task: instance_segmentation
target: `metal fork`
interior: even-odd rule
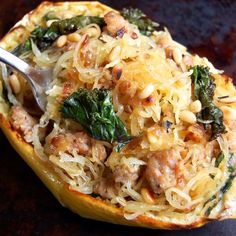
[[[52,74],[52,70],[39,70],[34,68],[22,60],[11,53],[5,50],[0,47],[0,62],[2,62],[6,64],[10,67],[16,70],[22,74],[29,84],[31,88],[37,104],[42,111],[45,111],[46,107],[47,98],[46,97],[46,93],[45,93],[49,88],[49,86],[53,78]]]

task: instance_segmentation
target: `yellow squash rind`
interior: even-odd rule
[[[198,217],[194,217],[189,220],[187,217],[183,220],[164,218],[163,219],[144,216],[140,216],[133,220],[129,220],[125,219],[122,209],[113,206],[101,200],[92,197],[88,195],[71,190],[68,185],[63,182],[51,166],[47,162],[43,161],[36,155],[32,146],[24,141],[22,137],[17,132],[12,129],[10,124],[7,119],[7,109],[0,109],[3,113],[0,113],[0,127],[13,147],[38,176],[47,187],[62,205],[70,209],[83,217],[118,224],[143,227],[165,229],[179,229],[200,227],[209,221],[209,219]],[[23,41],[29,35],[30,31],[29,29],[33,29],[34,27],[47,12],[58,7],[67,9],[74,6],[83,6],[93,10],[94,14],[107,12],[112,9],[98,2],[64,2],[56,3],[44,2],[33,11],[28,14],[19,22],[9,32],[0,42],[0,46],[8,50],[12,50],[17,45]],[[231,216],[226,218],[236,218],[236,213],[234,212]],[[0,108],[5,104],[0,103]]]

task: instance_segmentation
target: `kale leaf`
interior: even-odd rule
[[[227,161],[227,166],[228,172],[232,174],[235,170],[235,158],[236,158],[234,153],[230,153],[229,156],[228,163]]]
[[[136,25],[142,34],[149,36],[150,36],[155,29],[158,25],[158,23],[154,22],[147,17],[141,10],[132,8],[125,8],[121,11],[121,15],[132,24]]]
[[[118,116],[115,114],[109,93],[109,91],[104,89],[97,89],[91,90],[83,89],[79,89],[79,91],[74,93],[67,98],[62,105],[60,110],[65,118],[70,118],[78,122],[93,138],[109,142],[111,143],[116,142],[118,143],[116,150],[118,151],[126,144],[132,139],[128,134],[125,126]]]
[[[197,118],[198,122],[203,124],[206,130],[207,129],[211,126],[211,140],[216,139],[221,133],[225,133],[225,127],[223,123],[223,112],[214,104],[213,99],[215,87],[215,85],[210,77],[209,68],[207,67],[200,66],[196,66],[192,68],[193,72],[191,77],[193,82],[194,90],[194,94],[195,98],[201,101],[202,106],[202,110],[197,114]]]
[[[225,156],[223,152],[219,152],[221,153],[217,156],[215,163],[215,167],[219,167],[219,166],[223,160],[224,160]]]
[[[77,29],[82,28],[88,25],[93,23],[98,24],[102,28],[105,24],[104,19],[100,17],[94,16],[90,16],[78,15],[80,16],[76,16],[69,19],[59,20],[52,23],[50,27],[46,28],[45,28],[41,26],[37,26],[31,33],[29,37],[24,43],[17,46],[13,51],[14,54],[18,56],[25,52],[30,51],[31,49],[31,40],[36,44],[39,49],[39,50],[44,51],[54,43],[56,39],[62,35],[70,34],[71,33],[76,31]],[[44,18],[48,19],[49,15],[48,17],[46,14]]]
[[[234,162],[234,158],[235,158],[233,153],[230,153],[228,157],[227,165],[228,175],[229,175],[224,184],[220,189],[218,193],[211,196],[204,204],[204,206],[210,202],[214,200],[214,201],[207,209],[205,213],[206,216],[209,216],[211,212],[223,198],[225,193],[229,190],[232,185],[234,178],[235,180],[236,174],[236,170],[233,164]],[[216,159],[215,166],[215,167],[219,167],[220,163],[224,160],[225,156],[223,153],[224,152],[221,152]]]
[[[217,201],[215,202],[206,210],[205,215],[208,216],[209,216],[211,212],[223,198],[225,193],[229,190],[232,185],[234,178],[235,180],[236,174],[230,174],[230,175],[223,186],[221,188],[219,192],[219,193],[214,195],[205,202],[204,206],[208,203],[214,200],[218,197]]]

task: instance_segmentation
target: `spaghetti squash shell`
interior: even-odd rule
[[[152,228],[165,229],[179,229],[199,227],[210,221],[210,219],[194,216],[183,219],[174,218],[176,219],[156,217],[158,218],[144,216],[140,216],[132,220],[125,219],[123,210],[96,198],[70,189],[69,185],[63,182],[54,170],[48,163],[43,161],[36,155],[32,146],[24,141],[20,134],[13,130],[7,118],[8,116],[8,110],[3,102],[0,102],[0,127],[13,147],[24,160],[32,169],[62,205],[83,217],[101,221],[124,225]],[[0,46],[7,50],[11,50],[27,38],[30,33],[27,29],[35,26],[48,11],[58,8],[63,9],[67,9],[75,7],[80,7],[89,8],[94,14],[99,13],[107,12],[112,9],[98,2],[61,2],[55,3],[47,2],[43,2],[40,6],[23,17],[23,19],[16,24],[0,42]],[[228,215],[224,218],[236,218],[236,209]],[[226,83],[232,83],[228,77],[222,77]],[[236,197],[232,196],[232,200],[236,203]],[[236,192],[235,188],[231,191],[231,194]]]

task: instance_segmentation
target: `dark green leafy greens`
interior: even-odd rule
[[[109,93],[109,91],[104,89],[93,89],[95,90],[80,89],[79,91],[74,93],[67,98],[64,102],[60,110],[65,118],[70,118],[78,122],[93,138],[109,142],[111,143],[116,142],[118,143],[116,150],[119,151],[124,145],[128,143],[131,139],[123,123],[115,113],[113,107]]]
[[[3,81],[2,82],[2,93],[0,94],[1,96],[4,100],[10,107],[14,105],[9,101],[8,96],[8,91]]]
[[[205,202],[204,206],[210,202],[215,201],[210,205],[212,206],[208,207],[205,213],[206,216],[209,216],[211,212],[223,198],[225,193],[229,190],[235,177],[236,177],[235,162],[235,157],[233,153],[230,153],[228,157],[227,164],[227,169],[229,177],[227,179],[225,183],[221,188],[217,194],[215,194]],[[218,167],[219,167],[222,161],[226,158],[222,151],[216,159],[215,166]]]
[[[195,98],[201,101],[202,106],[202,110],[197,114],[197,118],[198,122],[203,124],[205,128],[207,130],[210,126],[211,128],[211,140],[216,139],[220,134],[225,132],[225,127],[223,123],[223,112],[214,104],[213,99],[215,87],[215,85],[212,80],[210,76],[209,69],[208,67],[198,66],[196,66],[191,69],[193,69],[193,73],[191,77],[193,82],[194,90],[194,94]]]
[[[230,153],[229,156],[228,163],[227,161],[227,166],[228,172],[232,174],[234,172],[235,168],[235,158],[236,158],[234,153]]]
[[[214,200],[217,200],[206,210],[205,215],[208,216],[209,216],[211,212],[223,198],[225,193],[229,190],[232,185],[232,183],[234,179],[236,176],[236,174],[230,174],[230,175],[223,186],[221,188],[219,192],[215,195],[214,195],[205,202],[204,206],[208,203]]]
[[[213,204],[209,207],[207,209],[205,213],[205,216],[209,216],[214,207],[218,204],[218,201],[215,201],[214,204]],[[210,202],[214,201],[217,197],[216,193],[215,195],[214,195],[207,200],[204,204],[203,206],[207,206],[205,205],[208,204]]]
[[[223,152],[219,152],[221,153],[217,156],[215,163],[215,167],[219,167],[220,163],[224,160],[225,157]]]
[[[36,44],[40,51],[44,51],[54,43],[56,39],[62,35],[70,34],[71,33],[76,31],[77,29],[85,27],[85,26],[93,23],[98,24],[102,28],[105,24],[104,19],[100,17],[94,16],[90,16],[78,15],[80,16],[76,16],[69,19],[59,20],[52,23],[50,27],[46,28],[45,28],[41,26],[37,26],[31,33],[28,39],[22,44],[16,47],[13,51],[14,54],[18,56],[25,52],[30,51],[32,47],[31,46],[31,41],[32,41]],[[51,15],[45,15],[44,18],[49,19]]]
[[[155,29],[158,25],[156,22],[154,22],[147,17],[141,10],[132,8],[125,8],[121,11],[121,15],[132,24],[136,25],[142,34],[149,36],[150,36]]]

